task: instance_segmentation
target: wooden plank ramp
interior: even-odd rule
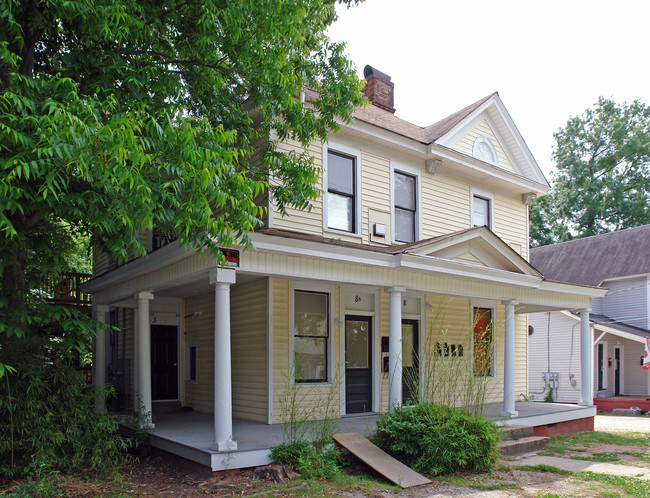
[[[338,445],[348,450],[356,457],[390,481],[403,488],[407,488],[431,483],[431,481],[389,455],[358,433],[342,433],[333,435],[333,438]]]

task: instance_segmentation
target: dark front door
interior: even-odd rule
[[[410,401],[415,401],[414,397],[417,393],[419,386],[418,349],[418,321],[406,319],[402,321],[402,400],[405,405]]]
[[[597,349],[597,366],[598,370],[597,381],[597,386],[598,390],[603,390],[604,380],[604,344],[598,344]]]
[[[615,358],[615,369],[614,373],[615,387],[615,394],[617,397],[620,393],[620,378],[621,368],[620,370],[621,362],[621,348],[614,348]]]
[[[346,414],[369,412],[372,411],[372,369],[371,358],[372,330],[370,317],[347,315],[345,325],[345,358],[346,362],[345,375]]]
[[[178,398],[178,372],[177,363],[178,359],[177,336],[177,326],[155,325],[151,325],[151,364],[152,400],[174,400]]]

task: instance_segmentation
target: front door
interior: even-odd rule
[[[614,348],[615,358],[615,369],[614,373],[615,389],[615,394],[616,396],[620,395],[620,385],[621,363],[621,348]]]
[[[178,397],[178,370],[177,363],[178,359],[177,334],[177,327],[164,325],[151,325],[151,364],[152,400],[176,400]]]
[[[419,386],[418,349],[418,321],[405,319],[402,322],[402,401],[405,404],[411,401],[415,401],[414,397],[417,393]]]
[[[603,390],[604,388],[604,344],[598,344],[597,349],[597,390]]]
[[[346,414],[372,412],[372,365],[371,361],[372,329],[372,322],[371,317],[347,315],[345,323],[345,378]]]

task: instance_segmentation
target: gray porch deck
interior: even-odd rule
[[[222,453],[218,452],[214,441],[213,415],[195,412],[154,413],[154,427],[150,432],[152,446],[195,462],[210,468],[214,471],[270,464],[269,453],[270,448],[282,442],[283,434],[281,423],[272,425],[236,419],[232,420],[234,437],[238,444],[238,448],[235,452]],[[491,404],[484,407],[484,415],[500,425],[526,425],[535,426],[563,422],[596,415],[596,408],[565,404],[532,402],[516,402],[516,409],[519,413],[518,417],[507,419],[500,417],[503,404]],[[372,433],[378,417],[377,413],[357,416],[344,416],[338,420],[338,432],[357,432],[367,436]]]

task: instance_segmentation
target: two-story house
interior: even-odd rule
[[[583,285],[599,286],[607,291],[606,296],[592,299],[590,319],[592,334],[589,351],[593,356],[593,370],[590,374],[599,409],[608,410],[617,405],[605,398],[622,395],[635,396],[642,400],[622,400],[619,407],[641,406],[650,407],[646,400],[650,393],[650,375],[642,366],[646,338],[650,336],[650,256],[644,251],[650,241],[650,224],[638,227],[531,249],[531,263],[549,279],[557,279]],[[529,392],[539,397],[545,396],[553,385],[553,399],[564,402],[577,402],[580,397],[581,373],[579,363],[581,346],[576,329],[579,317],[569,311],[529,314],[529,323],[533,332],[529,339]]]
[[[203,433],[203,450],[212,452],[212,469],[220,468],[213,455],[241,453],[246,429],[233,431],[233,421],[275,425],[285,420],[283,401],[288,386],[302,390],[301,404],[316,417],[319,403],[334,399],[336,416],[375,414],[415,397],[430,397],[435,390],[428,375],[434,360],[467,367],[465,371],[484,385],[486,403],[499,405],[496,414],[514,420],[518,417],[515,396],[527,391],[527,311],[588,308],[591,298],[603,294],[599,289],[548,281],[528,263],[528,201],[550,188],[496,92],[425,128],[396,117],[391,78],[367,65],[365,93],[373,105],[356,110],[354,124],[346,125],[327,143],[313,143],[309,150],[321,172],[319,183],[322,194],[310,211],[289,210],[283,217],[271,202],[265,226],[251,235],[253,249],[224,248],[232,266],[222,269],[213,259],[171,243],[109,272],[105,258],[97,254],[94,279],[84,289],[93,294],[98,319],[119,327],[121,332],[98,335],[96,362],[98,385],[107,378],[121,388],[116,403],[123,409],[140,410],[147,418],[159,400],[174,400],[197,413],[210,414],[215,433]],[[297,143],[277,143],[282,150],[298,149]],[[151,234],[141,234],[153,250],[157,245]],[[229,466],[261,463],[252,457]],[[306,91],[305,106],[316,96]],[[584,395],[585,405],[591,404],[591,392]],[[594,417],[589,410],[580,417]]]

